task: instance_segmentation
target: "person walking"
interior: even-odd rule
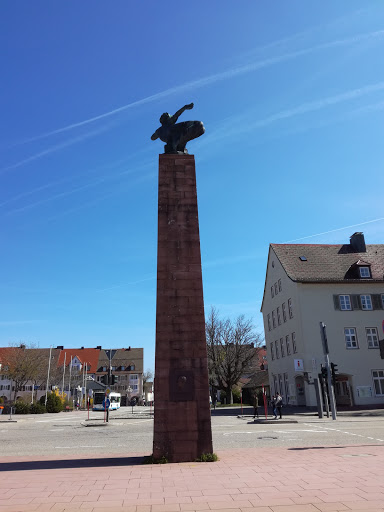
[[[253,415],[254,420],[257,417],[258,420],[259,418],[258,412],[259,400],[256,392],[255,390],[253,397],[254,417]]]
[[[274,395],[272,395],[270,403],[271,403],[272,410],[273,416],[274,414],[274,419],[277,419],[277,415],[276,402],[276,396]]]
[[[277,411],[279,414],[279,419],[282,419],[282,415],[281,408],[282,410],[283,401],[281,395],[278,393],[276,393],[275,406],[275,419],[277,416]]]

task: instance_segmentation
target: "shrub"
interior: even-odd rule
[[[30,413],[35,414],[42,414],[46,412],[47,412],[45,406],[40,403],[32,403],[30,407]]]
[[[240,403],[241,399],[241,388],[237,386],[233,386],[232,390],[233,398],[233,402],[236,403]]]
[[[30,411],[30,405],[21,400],[17,400],[14,405],[14,408],[15,414],[28,414]]]
[[[54,393],[49,393],[47,397],[47,400],[46,409],[48,413],[57,413],[62,411],[63,409],[63,402],[59,396]]]
[[[144,464],[166,464],[168,463],[168,459],[164,456],[160,457],[162,458],[156,459],[152,456],[154,455],[152,455],[144,457]]]
[[[218,457],[217,454],[213,453],[203,453],[197,460],[196,458],[196,462],[214,462],[218,461]]]

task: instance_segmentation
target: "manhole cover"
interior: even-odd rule
[[[262,439],[271,440],[278,439],[278,437],[262,436],[264,437],[259,437],[256,439]]]

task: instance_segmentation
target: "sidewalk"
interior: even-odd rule
[[[39,458],[21,457],[16,458],[6,457],[0,458],[0,512],[52,511],[57,512],[78,510],[99,512],[108,511],[143,512],[213,511],[238,512],[281,512],[384,511],[384,447],[376,444],[317,448],[265,448],[218,452],[220,461],[213,463],[191,463],[156,465],[142,465],[142,454],[127,458],[122,457],[104,458],[97,455],[85,458],[74,457],[61,457],[59,461],[47,456]]]

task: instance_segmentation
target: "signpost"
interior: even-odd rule
[[[328,384],[329,398],[332,415],[332,419],[335,420],[337,419],[336,406],[333,386],[332,382],[331,367],[330,368],[329,353],[328,342],[326,332],[326,325],[322,322],[320,322],[320,328],[321,336],[323,344],[323,348],[325,357],[325,364],[327,371],[327,378]]]
[[[102,404],[104,408],[105,413],[105,417],[104,422],[109,422],[109,413],[110,401],[108,397],[107,399],[107,394],[104,399]]]
[[[268,419],[268,408],[266,396],[266,392],[264,386],[262,388],[263,398],[265,413],[265,418]]]

